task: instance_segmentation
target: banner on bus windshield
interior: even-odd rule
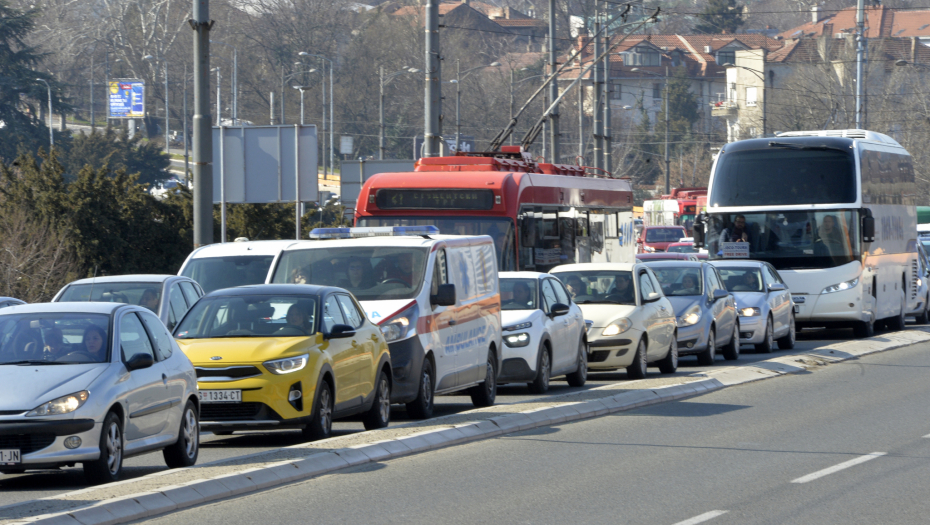
[[[749,242],[721,242],[720,247],[722,251],[722,256],[725,258],[749,258]]]
[[[493,190],[477,189],[425,189],[421,190],[391,189],[379,189],[376,195],[377,207],[383,210],[396,209],[439,209],[466,210],[491,210],[494,204]]]

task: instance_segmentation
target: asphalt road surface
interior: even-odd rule
[[[79,467],[58,470],[36,471],[18,475],[0,475],[0,506],[47,497],[85,488],[86,483]],[[249,432],[220,437],[207,433],[203,435],[198,465],[293,445],[304,442],[299,431]],[[771,354],[753,354],[751,346],[744,346],[739,361],[726,361],[718,354],[716,366],[731,366],[769,359],[774,356],[800,354],[822,346],[849,339],[853,336],[850,330],[807,330],[798,335],[798,342],[792,351],[776,351]],[[499,387],[497,404],[521,402],[547,396],[570,393],[627,380],[626,373],[622,371],[590,374],[587,384],[582,388],[569,387],[565,381],[552,381],[549,393],[543,396],[531,394],[524,384]],[[160,452],[127,459],[124,464],[124,480],[167,470]],[[474,409],[469,396],[439,396],[436,401],[435,417],[442,416]],[[695,357],[682,357],[676,376],[688,376],[712,368],[698,366]],[[364,430],[360,420],[337,421],[334,425],[334,435],[346,435]],[[402,424],[410,421],[403,406],[397,404],[392,411],[392,424]],[[650,368],[649,377],[659,376],[657,370]]]
[[[225,525],[241,523],[498,523],[751,524],[925,524],[930,511],[926,480],[930,478],[930,344],[921,344],[827,367],[819,371],[725,389],[689,399],[553,427],[547,427],[385,462],[363,465],[307,481],[191,509],[146,522],[155,525],[170,525],[178,522]]]

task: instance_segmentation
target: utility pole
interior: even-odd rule
[[[863,85],[863,69],[865,40],[864,33],[864,0],[858,0],[857,5],[856,23],[857,31],[856,72],[856,107],[855,120],[857,129],[862,129],[863,121],[862,117],[863,111],[863,103],[862,99]]]
[[[594,78],[594,96],[593,119],[594,151],[594,167],[603,169],[603,124],[602,117],[603,79],[600,64],[596,63],[593,68]],[[600,20],[599,1],[595,0],[595,5],[594,14],[595,18],[594,33],[596,35],[600,32]],[[594,58],[595,60],[600,56],[601,52],[599,39],[595,35],[593,44],[594,46]]]
[[[603,156],[604,156],[603,167],[608,173],[612,173],[612,161],[611,152],[612,148],[611,117],[611,101],[610,97],[611,87],[611,69],[609,57],[607,57],[604,64],[605,72],[604,92],[603,95],[604,100],[603,133],[604,137]],[[609,27],[605,29],[604,44],[604,49],[609,49],[610,45]]]
[[[94,57],[92,52],[90,59],[90,116],[92,132],[96,130],[95,114],[94,107]]]
[[[439,36],[439,0],[427,0],[425,12],[425,70],[426,74],[425,85],[424,114],[424,144],[423,157],[434,157],[440,154],[441,126],[441,74]]]
[[[269,91],[269,109],[270,125],[275,125],[275,108],[274,95],[274,91]]]
[[[379,160],[384,160],[385,150],[385,124],[384,101],[385,97],[384,90],[384,70],[383,66],[379,66]]]
[[[548,4],[549,14],[549,18],[548,22],[549,28],[549,75],[553,76],[558,68],[557,60],[555,13],[555,0],[549,0]],[[550,148],[551,147],[550,161],[557,164],[560,160],[560,151],[559,144],[560,140],[559,119],[559,109],[557,104],[550,114],[549,119]],[[559,95],[557,83],[557,79],[553,78],[549,85],[549,100],[556,101]]]
[[[210,55],[209,34],[213,23],[209,17],[209,0],[193,0],[192,18],[189,22],[194,32],[194,71],[195,94],[193,124],[194,132],[193,150],[194,214],[194,248],[213,243],[213,218],[212,135],[210,109],[210,98],[209,59]]]
[[[583,82],[578,86],[578,133],[579,141],[578,156],[583,157],[585,152],[584,129],[584,87]],[[578,75],[581,76],[581,69],[579,65]]]
[[[669,147],[669,97],[668,66],[666,66],[665,71],[665,150],[664,154],[665,170],[665,194],[670,195],[670,170]]]

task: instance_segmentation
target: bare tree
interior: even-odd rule
[[[76,278],[79,268],[73,255],[70,251],[64,237],[46,224],[42,224],[21,209],[9,210],[0,216],[0,229],[4,234],[0,239],[0,295],[14,297],[29,302],[48,302],[62,286]]]

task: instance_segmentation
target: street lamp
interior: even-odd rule
[[[670,170],[669,147],[669,100],[668,77],[668,68],[666,65],[665,70],[665,77],[651,72],[641,70],[640,68],[632,68],[630,72],[637,72],[661,78],[664,78],[665,102],[665,149],[664,153],[665,171],[665,195],[670,194]]]
[[[456,132],[455,136],[456,152],[457,154],[460,149],[461,143],[460,139],[461,131],[460,115],[461,83],[470,73],[479,69],[502,66],[500,62],[492,62],[491,64],[478,66],[467,70],[464,72],[460,72],[459,69],[460,62],[458,58],[456,61],[456,79],[451,80],[450,83],[455,83],[456,87]]]
[[[164,95],[165,125],[165,152],[169,154],[169,116],[168,71],[168,65],[167,60],[163,60],[164,64]],[[154,56],[150,55],[145,55],[142,59],[153,62],[153,67],[157,62]]]
[[[333,61],[321,55],[313,54],[306,52],[299,52],[297,56],[306,57],[316,57],[329,62],[330,72],[329,92],[330,96],[330,105],[329,148],[329,163],[334,169],[334,154],[333,150],[334,130],[334,120],[333,77],[333,69],[334,71]],[[325,87],[323,102],[324,107],[323,130],[323,142],[325,147],[326,124],[325,113]],[[324,181],[327,176],[327,161],[325,153],[323,157]],[[324,65],[324,74],[325,72],[325,63]]]
[[[52,104],[52,98],[51,89],[49,84],[46,80],[39,78],[35,80],[45,84],[47,88],[48,94],[49,123],[50,139],[50,153],[54,146],[54,139],[52,119],[52,113],[53,109]]]
[[[514,89],[516,85],[532,79],[547,76],[541,74],[528,77],[515,82],[514,79],[514,70],[511,68],[510,91],[510,120],[512,123],[514,116],[514,98],[515,96]],[[511,133],[509,139],[510,145],[514,145],[514,137],[515,133]],[[524,71],[528,68],[521,68],[520,71]]]
[[[384,86],[394,78],[405,73],[416,73],[420,71],[419,69],[406,66],[400,70],[385,76],[383,66],[379,66],[379,87],[380,85],[379,100],[379,160],[384,160],[385,150],[385,120],[384,105],[385,99]]]
[[[232,91],[231,95],[233,104],[232,117],[234,124],[238,124],[238,114],[237,110],[238,106],[238,80],[237,57],[237,48],[224,42],[214,40],[210,40],[210,43],[214,43],[226,46],[233,49],[233,71],[231,81],[231,87]]]
[[[311,88],[309,85],[293,85],[292,88],[300,91],[300,124],[303,125],[305,124],[304,99],[304,91]],[[311,73],[316,71],[316,69],[312,69],[302,73]]]
[[[753,73],[758,78],[762,81],[763,85],[762,98],[762,135],[763,137],[767,136],[767,114],[766,81],[764,72],[744,66],[739,66],[728,62],[723,64],[723,67],[735,67],[743,69]]]
[[[285,76],[282,71],[281,86],[281,124],[285,125],[285,114],[284,110],[285,106],[285,82],[290,79],[300,75],[316,72],[316,69],[310,69],[308,70],[298,71]],[[303,118],[303,107],[301,106],[301,125],[304,123]],[[295,65],[304,65],[301,63],[296,61]],[[309,89],[309,86],[302,86],[306,89]],[[301,97],[301,105],[304,103]],[[296,89],[296,86],[291,86]],[[304,93],[301,90],[301,95]]]
[[[221,70],[220,65],[210,70],[216,72],[217,76],[216,107],[217,115],[216,122],[216,126],[221,126],[221,115],[222,111],[221,102]]]

